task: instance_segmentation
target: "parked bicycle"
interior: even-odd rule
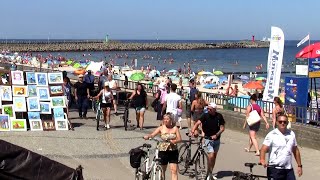
[[[256,164],[258,163],[245,163],[244,165],[250,169],[250,173],[245,173],[238,171],[234,171],[233,174],[232,180],[259,180],[260,178],[264,179],[268,179],[268,177],[266,176],[253,174],[253,167],[257,165],[261,165],[260,163]],[[281,168],[284,166],[274,165],[269,165],[266,167],[272,167]]]
[[[130,163],[133,168],[136,168],[135,173],[135,180],[150,180],[148,179],[155,180],[164,180],[165,178],[164,172],[161,165],[159,163],[159,159],[158,154],[159,150],[156,146],[155,153],[155,154],[152,160],[149,159],[151,159],[150,154],[150,148],[153,146],[150,144],[145,144],[147,143],[143,144],[143,145],[131,150],[130,153]],[[157,145],[163,140],[159,140],[155,138],[149,140],[157,141]],[[147,149],[147,151],[142,151],[143,147]]]
[[[196,180],[205,179],[209,176],[208,165],[208,156],[203,147],[204,147],[203,143],[202,143],[204,136],[199,136],[200,138],[198,142],[193,142],[196,141],[190,137],[188,132],[186,134],[189,138],[189,140],[185,140],[183,144],[179,147],[179,160],[178,158],[179,173],[183,175],[192,165],[195,165],[195,178]],[[199,146],[198,147],[193,156],[191,156],[191,148],[192,144],[196,144]]]
[[[129,100],[124,100],[124,107],[125,105],[124,115],[122,117],[124,124],[125,131],[127,131],[128,127],[128,123],[132,123],[131,122],[129,119],[129,112],[130,104],[132,100],[128,99]]]

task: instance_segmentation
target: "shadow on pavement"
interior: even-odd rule
[[[78,123],[74,122],[73,124],[72,122],[73,127],[80,127],[84,125],[84,123]]]
[[[233,171],[221,171],[217,172],[217,175],[216,176],[218,179],[226,177],[232,177],[233,175]]]

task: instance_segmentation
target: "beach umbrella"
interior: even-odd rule
[[[214,71],[213,74],[216,75],[223,75],[223,72],[221,71]]]
[[[66,63],[67,65],[71,65],[73,62],[72,58],[71,60],[70,58]]]
[[[171,73],[177,73],[178,71],[174,69],[172,69],[167,72]]]
[[[241,75],[238,77],[242,80],[249,80],[249,77],[245,75]]]
[[[218,77],[220,82],[227,82],[228,80],[229,79],[225,76],[220,76]]]
[[[264,77],[258,77],[254,79],[258,81],[263,81],[267,79]]]
[[[205,81],[211,81],[211,78],[213,82],[215,82],[219,81],[219,77],[215,76],[209,76],[207,77],[206,77]]]
[[[139,73],[135,73],[130,76],[130,79],[134,81],[139,81],[143,79],[144,79],[145,76],[146,75],[140,72]]]
[[[199,75],[213,75],[213,73],[205,71],[202,71],[197,74]]]
[[[249,82],[244,85],[243,84],[243,88],[250,89],[264,89],[264,86],[258,81],[251,81]]]
[[[75,68],[80,68],[81,66],[81,64],[80,63],[76,63],[72,66]]]
[[[237,107],[242,108],[246,108],[249,104],[250,100],[249,102],[250,96],[246,95],[242,95],[242,96],[235,97],[228,100],[228,103]],[[263,107],[263,102],[261,101],[257,101],[257,103],[262,109]]]
[[[218,86],[215,84],[207,84],[202,87],[204,88],[209,89],[213,89],[211,88]]]
[[[320,57],[320,42],[318,42],[307,46],[301,50],[301,51],[296,54],[296,58],[316,58]]]

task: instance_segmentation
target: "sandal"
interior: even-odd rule
[[[244,148],[245,152],[249,152],[251,151],[247,148]]]

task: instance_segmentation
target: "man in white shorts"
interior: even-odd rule
[[[166,110],[166,113],[170,112],[172,113],[174,117],[172,118],[174,119],[173,121],[175,124],[178,120],[178,112],[177,108],[182,109],[182,107],[181,96],[180,96],[176,93],[177,85],[173,83],[170,88],[170,93],[166,95],[165,100],[165,102],[163,106],[163,111]]]

